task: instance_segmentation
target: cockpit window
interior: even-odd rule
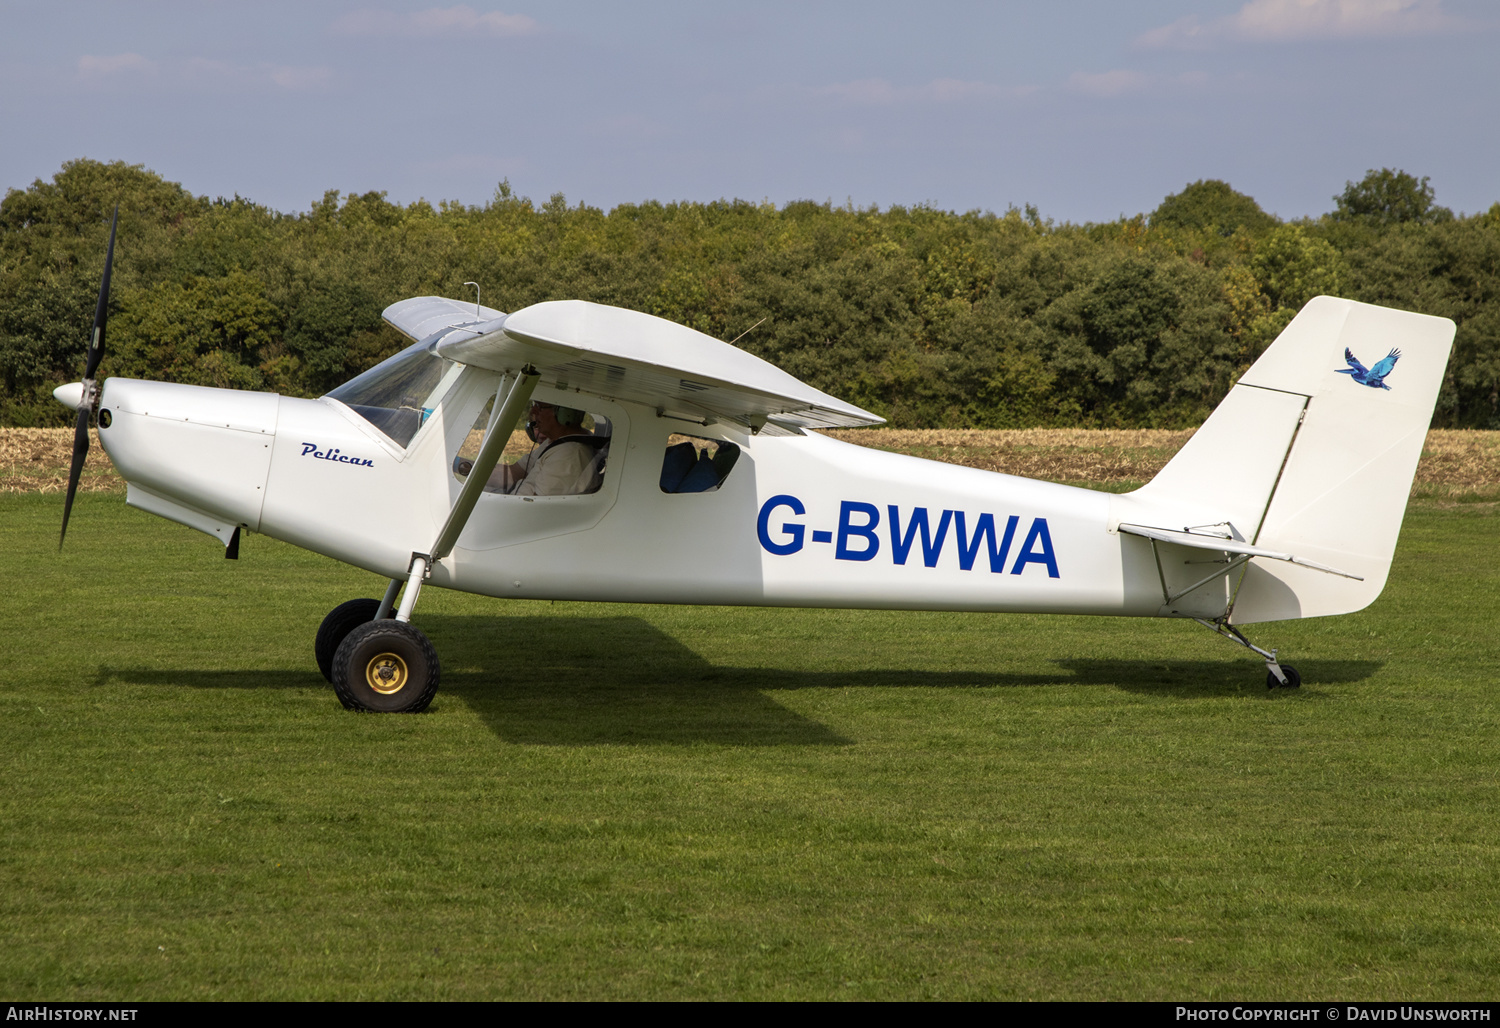
[[[325,395],[345,404],[403,448],[407,446],[448,388],[462,367],[437,355],[431,343],[416,343]]]

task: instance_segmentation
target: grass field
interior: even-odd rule
[[[311,634],[333,604],[381,589],[375,577],[253,535],[233,563],[201,535],[129,509],[108,485],[79,497],[65,554],[56,554],[59,496],[0,494],[0,610],[13,635],[0,694],[0,938],[0,994],[10,998],[1493,998],[1500,983],[1500,705],[1500,520],[1483,482],[1457,497],[1417,490],[1386,594],[1357,616],[1262,626],[1251,635],[1301,668],[1301,691],[1267,693],[1261,664],[1192,624],[1090,618],[644,607],[490,600],[428,590],[417,616],[444,658],[443,688],[425,716],[358,716],[343,711],[312,663]]]

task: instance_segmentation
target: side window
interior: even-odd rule
[[[664,493],[695,493],[716,490],[729,475],[740,455],[740,447],[732,442],[678,434],[669,436],[659,484]]]
[[[493,412],[495,398],[491,396],[477,416],[453,460],[452,465],[455,475],[461,479],[466,478],[480,449]],[[522,429],[518,428],[507,442],[500,459],[500,465],[511,464],[531,449],[533,445]]]
[[[527,415],[526,427],[514,431],[502,451],[501,458],[485,487],[485,491],[529,496],[574,495],[598,492],[605,475],[612,428],[608,417],[579,408],[570,408],[537,401]],[[454,475],[466,480],[480,449],[491,420],[494,401],[492,397],[479,414],[451,463]]]

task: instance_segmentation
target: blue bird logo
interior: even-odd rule
[[[1337,369],[1337,373],[1349,374],[1358,383],[1369,387],[1390,390],[1391,386],[1385,385],[1384,380],[1393,370],[1401,355],[1399,349],[1392,349],[1387,356],[1368,369],[1357,360],[1350,349],[1345,348],[1345,359],[1350,368]]]

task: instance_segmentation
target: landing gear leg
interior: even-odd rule
[[[401,580],[397,578],[392,578],[388,585],[374,619],[381,620],[390,617],[401,587]]]
[[[1277,650],[1267,651],[1253,644],[1235,627],[1222,620],[1211,621],[1199,618],[1193,618],[1200,624],[1224,638],[1243,646],[1264,658],[1267,670],[1267,689],[1280,687],[1296,689],[1300,687],[1301,681],[1300,673],[1291,665],[1282,665],[1277,658]]]

